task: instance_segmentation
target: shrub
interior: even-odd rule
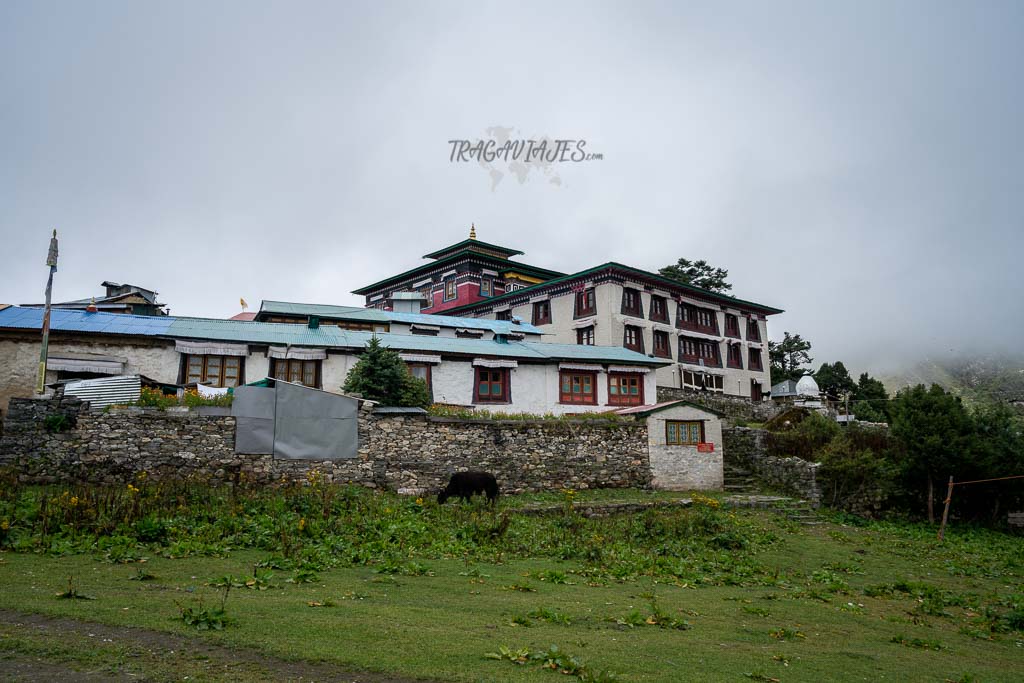
[[[799,457],[806,460],[814,461],[819,451],[832,441],[841,429],[835,422],[813,411],[799,422],[769,432],[767,440],[768,454],[778,457]]]

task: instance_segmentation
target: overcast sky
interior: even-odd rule
[[[422,263],[421,255],[465,238],[474,222],[480,239],[524,250],[528,264],[569,272],[613,260],[654,271],[684,255],[728,268],[735,295],[787,310],[768,322],[773,339],[791,330],[813,341],[816,362],[843,359],[856,369],[883,370],[895,358],[1017,347],[1024,336],[1024,135],[1024,3],[1020,2],[841,3],[432,3],[428,3],[0,2],[0,303],[42,301],[49,230],[57,227],[62,242],[55,301],[98,295],[105,279],[155,288],[174,314],[226,317],[266,299],[362,305],[349,291]],[[604,159],[531,170],[523,182],[498,163],[499,182],[476,163],[451,163],[449,139],[479,139],[495,126],[513,128],[513,136],[581,139]]]

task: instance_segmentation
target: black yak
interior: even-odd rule
[[[446,487],[439,492],[437,499],[438,503],[442,504],[452,497],[458,497],[468,502],[475,493],[486,494],[490,503],[494,504],[499,492],[499,488],[494,475],[486,472],[477,471],[455,472]]]

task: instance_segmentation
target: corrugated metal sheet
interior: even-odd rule
[[[195,339],[284,346],[300,346],[360,350],[375,336],[371,332],[347,330],[331,325],[321,325],[317,330],[298,324],[266,323],[216,319],[137,316],[73,311],[53,311],[51,326],[56,330],[165,337],[173,339]],[[454,338],[385,333],[376,335],[384,345],[397,351],[429,352],[542,361],[572,360],[653,366],[668,365],[671,361],[653,358],[621,347],[579,345],[516,341],[501,343],[491,340]],[[0,312],[0,328],[41,329],[42,311],[12,307]]]
[[[330,318],[370,322],[399,322],[405,324],[414,324],[433,325],[443,327],[459,327],[491,331],[503,334],[521,333],[532,334],[542,334],[543,330],[527,323],[515,324],[511,322],[479,318],[469,318],[421,313],[405,313],[366,308],[270,301],[263,300],[261,307],[261,312],[274,314],[313,315]]]
[[[64,385],[64,393],[68,396],[74,396],[89,402],[92,410],[101,410],[110,405],[120,405],[132,403],[139,400],[141,389],[141,380],[139,375],[122,375],[113,377],[83,380],[68,383]]]

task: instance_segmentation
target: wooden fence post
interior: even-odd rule
[[[947,495],[945,500],[945,504],[940,527],[938,534],[938,539],[943,542],[944,538],[944,531],[947,523],[954,483],[953,476],[950,476],[948,486]]]

